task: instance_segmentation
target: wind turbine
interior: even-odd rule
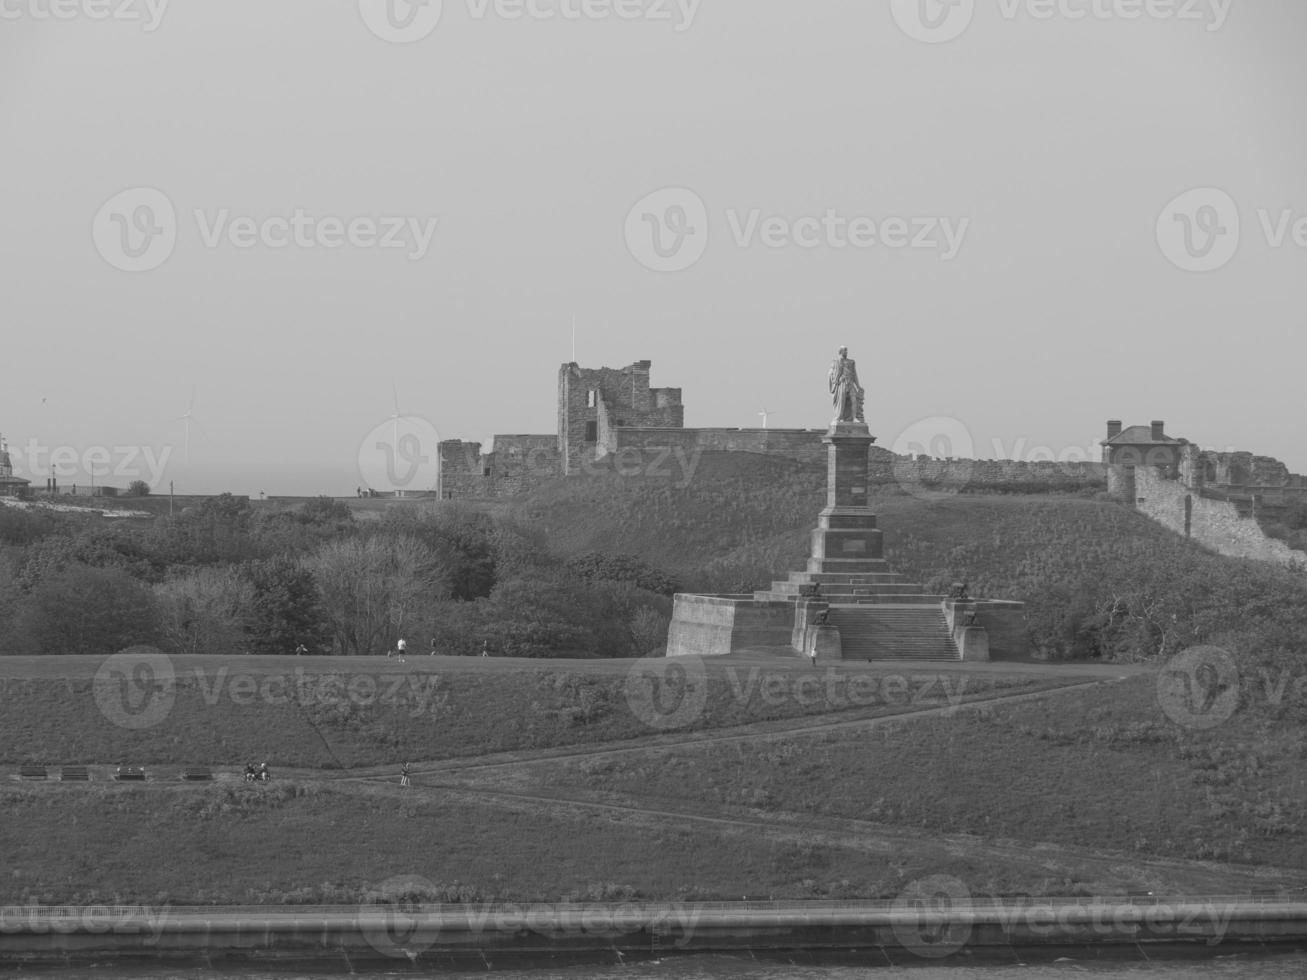
[[[399,422],[404,417],[400,409],[397,390],[397,386],[392,383],[392,391],[394,408],[394,412],[391,417],[393,429],[392,438],[392,450],[394,454],[393,458],[398,459],[399,447]]]
[[[185,427],[184,443],[185,445],[184,453],[186,462],[189,463],[189,444],[191,424],[194,423],[199,430],[203,432],[203,428],[193,414],[193,410],[195,402],[195,389],[193,388],[189,405],[185,414],[173,420],[175,422],[182,422]]]
[[[768,428],[769,412],[765,407],[757,414],[762,418],[764,430]]]

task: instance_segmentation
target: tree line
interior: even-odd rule
[[[176,515],[139,522],[0,508],[0,616],[4,654],[105,654],[144,643],[178,654],[292,654],[302,645],[310,654],[379,655],[405,637],[410,651],[534,657],[632,657],[660,650],[665,638],[675,584],[658,569],[632,556],[589,554],[565,561],[550,554],[542,534],[521,523],[454,504],[398,506],[362,521],[343,502],[321,498],[296,507],[252,507],[247,499],[224,495],[189,506]]]

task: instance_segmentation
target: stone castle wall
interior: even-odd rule
[[[821,441],[825,434],[824,430],[774,429],[736,429],[718,428],[696,429],[674,428],[609,428],[601,450],[602,455],[616,454],[625,450],[652,452],[668,448],[677,448],[687,454],[698,452],[743,452],[788,458],[805,463],[821,463],[825,461],[826,448]]]
[[[1208,498],[1180,481],[1167,478],[1155,468],[1138,467],[1133,470],[1135,505],[1139,512],[1168,528],[1222,555],[1264,561],[1286,566],[1307,566],[1307,553],[1295,550],[1283,542],[1267,537],[1254,517],[1243,515],[1235,502]]]
[[[558,476],[562,467],[557,438],[553,435],[495,435],[494,452],[482,454],[480,443],[453,440],[440,443],[440,496],[445,499],[479,499],[514,496],[530,492],[545,480]]]
[[[687,483],[693,472],[688,462],[707,452],[783,458],[806,466],[826,464],[825,429],[787,429],[685,428],[681,388],[650,388],[651,362],[645,360],[620,368],[583,368],[574,363],[561,365],[558,378],[557,431],[554,435],[496,435],[493,452],[483,453],[480,444],[455,441],[441,443],[441,494],[445,499],[506,497],[526,493],[549,479],[611,471],[624,476],[665,476],[671,459]],[[951,490],[1039,491],[1072,491],[1107,488],[1106,468],[1100,463],[1076,463],[950,460],[898,457],[882,447],[871,447],[868,478],[872,485]]]
[[[587,458],[593,458],[608,439],[611,428],[637,427],[680,428],[684,426],[684,410],[680,388],[650,388],[650,362],[646,360],[618,369],[604,368],[590,369],[571,363],[560,367],[558,395],[558,445],[565,475],[575,472]]]

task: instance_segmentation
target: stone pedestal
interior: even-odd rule
[[[826,626],[817,626],[812,629],[812,636],[811,645],[807,654],[820,661],[839,661],[843,658],[841,634],[835,626]]]
[[[955,632],[955,640],[962,660],[966,662],[990,662],[990,655],[987,631],[981,627],[971,626],[969,627],[959,627]]]
[[[828,446],[828,503],[819,516],[819,525],[813,532],[808,571],[814,573],[863,573],[884,570],[882,535],[877,528],[876,517],[869,506],[868,453],[875,440],[865,423],[835,423],[822,441]]]

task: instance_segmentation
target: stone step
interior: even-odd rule
[[[893,572],[865,572],[861,573],[843,572],[791,572],[788,581],[803,584],[814,584],[819,583],[823,585],[844,583],[861,584],[876,582],[896,583],[907,581],[906,576]]]
[[[922,595],[923,587],[920,583],[900,582],[877,582],[873,583],[839,583],[822,586],[820,599],[839,596],[886,595]],[[774,581],[769,592],[791,595],[799,595],[809,587],[804,584],[787,581]]]
[[[939,606],[942,597],[934,594],[904,594],[862,595],[842,594],[824,591],[819,600],[834,606],[844,605],[854,608],[865,605],[880,606],[884,605]],[[753,598],[764,601],[797,601],[798,597],[795,593],[777,592],[769,589],[754,591]]]
[[[856,606],[831,605],[830,623],[839,629],[844,659],[896,659],[958,661],[960,655],[948,629],[942,610],[937,605],[861,604]]]

